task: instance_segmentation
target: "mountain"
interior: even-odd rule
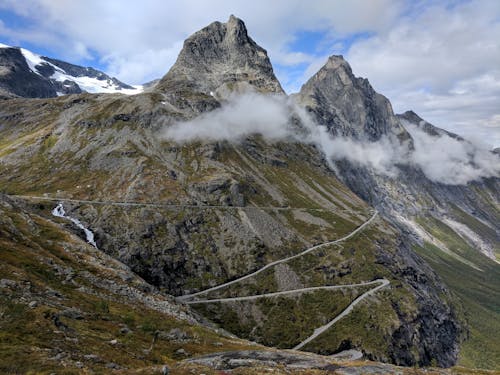
[[[341,56],[331,56],[323,68],[306,83],[295,97],[296,101],[306,108],[318,124],[326,127],[331,134],[357,139],[367,140],[374,143],[385,136],[408,141],[407,150],[409,154],[415,153],[416,129],[424,132],[434,138],[447,138],[470,145],[468,152],[472,153],[476,152],[473,145],[457,135],[439,128],[425,121],[412,111],[399,115],[394,114],[388,100],[374,91],[367,80],[355,77],[348,64]],[[471,237],[482,238],[477,233],[453,213],[454,209],[460,211],[465,215],[472,215],[491,228],[495,228],[498,221],[499,178],[484,179],[466,184],[444,184],[428,178],[422,169],[414,165],[401,166],[399,173],[395,177],[379,173],[375,170],[355,164],[346,159],[337,162],[339,177],[357,194],[383,212],[388,219],[396,223],[399,216],[414,216],[420,213],[429,212],[433,215],[455,220],[466,226],[470,241],[475,242]],[[488,246],[477,246],[487,255],[495,260],[496,244],[498,239],[493,235]]]
[[[318,145],[292,137],[275,140],[251,133],[238,141],[203,139],[176,143],[166,136],[167,129],[186,127],[214,113],[220,114],[234,95],[247,92],[286,99],[265,52],[250,38],[242,21],[232,16],[227,23],[215,22],[187,39],[175,65],[153,88],[134,96],[80,94],[37,100],[22,98],[3,101],[0,110],[0,190],[4,193],[4,233],[9,233],[2,249],[2,259],[8,259],[9,269],[0,268],[2,278],[21,283],[23,275],[40,283],[40,277],[54,289],[67,288],[55,267],[90,258],[88,253],[127,271],[116,279],[114,270],[97,271],[78,268],[77,290],[66,291],[67,306],[54,305],[52,300],[37,299],[41,316],[55,316],[81,299],[80,309],[89,314],[93,306],[85,298],[98,305],[107,300],[97,285],[115,295],[135,282],[145,300],[166,298],[171,309],[160,313],[170,316],[161,328],[162,317],[141,302],[124,300],[122,305],[110,304],[104,317],[81,323],[63,318],[53,319],[81,333],[68,338],[84,341],[91,354],[105,349],[106,364],[115,357],[118,365],[136,369],[144,358],[147,364],[158,363],[164,351],[167,362],[190,358],[186,363],[211,363],[211,367],[263,363],[267,354],[248,354],[248,340],[217,340],[225,335],[207,323],[207,319],[242,338],[283,349],[296,348],[327,355],[348,350],[359,351],[364,358],[408,366],[451,366],[456,363],[495,368],[495,335],[487,336],[498,329],[498,264],[474,250],[474,238],[495,246],[497,178],[461,187],[430,182],[416,167],[392,179],[347,161],[332,163]],[[415,149],[412,134],[392,111],[389,101],[374,91],[366,80],[355,78],[345,60],[333,56],[293,100],[303,107],[286,102],[290,124],[305,129],[301,109],[334,134],[371,143],[387,137],[411,151]],[[170,331],[179,310],[191,318],[187,336],[159,339],[155,331]],[[18,317],[29,319],[30,297],[7,296],[11,323]],[[126,336],[115,349],[106,350],[112,339],[101,332],[115,332],[121,323],[142,335]],[[66,213],[94,235],[96,247],[84,243],[87,233],[51,213],[61,203]],[[56,332],[28,331],[38,349],[50,336],[49,350],[59,345]],[[69,367],[75,368],[76,362],[88,369],[102,369],[73,346]],[[139,355],[149,341],[161,345],[152,357]],[[307,342],[308,336],[341,316],[333,327]],[[199,354],[232,349],[239,353],[196,358]],[[445,213],[466,223],[469,231],[446,220]],[[290,351],[280,352],[274,361],[287,363]],[[38,265],[39,253],[50,255],[51,260]],[[471,278],[461,283],[454,267]],[[10,350],[27,350],[19,340]],[[130,351],[135,355],[129,360],[121,356]],[[49,355],[40,354],[39,364]],[[97,338],[93,327],[101,327]],[[259,352],[273,351],[258,346]],[[8,332],[16,332],[13,322]]]
[[[402,140],[409,140],[409,135],[394,114],[389,100],[382,95],[375,92],[367,80],[355,77],[349,65],[342,56],[330,56],[326,64],[312,77],[303,85],[299,93],[295,96],[297,101],[310,113],[318,124],[325,125],[333,135],[339,135],[351,137],[358,139],[379,140],[382,136],[391,135]]]
[[[265,50],[256,44],[248,35],[245,24],[238,18],[231,16],[227,23],[215,22],[192,35],[186,40],[175,64],[157,85],[157,90],[180,93],[184,91],[209,95],[219,98],[224,98],[231,92],[243,91],[250,87],[260,92],[281,94],[285,93],[273,72],[273,68]]]
[[[142,87],[134,87],[123,83],[116,79],[111,77],[100,71],[89,67],[85,68],[55,59],[41,56],[23,48],[10,47],[0,43],[0,92],[5,96],[16,96],[32,98],[46,98],[69,94],[76,94],[84,92],[97,93],[113,93],[136,94],[142,91]]]
[[[500,278],[498,262],[500,255],[500,203],[500,176],[477,179],[467,183],[449,184],[430,179],[421,167],[414,164],[399,165],[398,174],[388,175],[345,158],[334,163],[339,178],[354,192],[379,210],[386,219],[398,227],[408,236],[406,240],[439,274],[447,285],[461,300],[469,323],[472,338],[463,345],[462,356],[469,356],[490,363],[490,358],[498,355],[499,346],[490,340],[500,332],[498,302],[500,295]],[[386,99],[375,93],[367,81],[353,76],[347,62],[334,55],[321,70],[305,84],[296,98],[313,116],[319,125],[326,126],[332,134],[371,140],[363,147],[368,147],[382,137],[404,134],[404,138],[410,138],[406,151],[410,157],[417,153],[423,139],[422,133],[429,136],[426,141],[438,147],[448,147],[450,153],[463,149],[471,158],[468,164],[463,163],[456,176],[467,173],[467,167],[475,171],[477,160],[488,157],[493,167],[499,163],[489,152],[480,153],[474,145],[461,137],[432,125],[411,111],[395,116],[388,105],[377,105],[377,99],[383,103],[387,103]],[[442,160],[428,160],[432,168],[441,168]],[[469,364],[475,363],[471,358],[461,360]],[[392,142],[392,147],[400,147],[400,142]],[[366,91],[360,96],[360,87],[365,87]],[[437,139],[444,141],[439,144],[431,143]],[[432,147],[425,152],[433,152]],[[467,275],[466,280],[460,275]]]

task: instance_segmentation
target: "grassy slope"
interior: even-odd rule
[[[400,324],[395,308],[396,305],[401,313],[410,318],[416,313],[415,300],[407,290],[408,286],[402,283],[383,266],[377,262],[377,244],[381,244],[386,252],[396,247],[390,227],[381,220],[377,220],[374,224],[356,236],[338,245],[330,246],[289,262],[288,266],[294,271],[304,286],[338,285],[355,283],[385,277],[391,281],[391,288],[378,292],[372,297],[358,305],[351,314],[306,346],[305,350],[327,354],[331,354],[342,348],[361,348],[379,358],[388,359],[387,339]],[[355,297],[368,289],[359,287],[341,292],[325,292],[315,295],[310,295],[294,301],[290,298],[270,299],[232,304],[233,308],[229,308],[227,303],[196,307],[230,331],[244,337],[278,347],[291,347],[312,333],[314,329],[324,324],[340,313]],[[269,269],[258,275],[230,287],[210,293],[207,297],[211,298],[259,294],[278,290],[273,269]],[[271,339],[261,336],[263,332],[272,331],[278,333]],[[315,302],[321,301],[323,308],[313,307]],[[258,324],[254,321],[263,316],[264,320]],[[305,314],[311,314],[308,319],[299,318]],[[304,300],[310,302],[311,306],[304,304]],[[296,318],[289,316],[291,310]]]
[[[343,291],[321,291],[293,296],[286,296],[270,298],[263,298],[256,301],[221,303],[193,306],[199,311],[224,328],[239,336],[258,341],[265,345],[288,349],[298,344],[310,335],[317,328],[337,316],[355,298],[367,289],[360,287]]]
[[[500,369],[500,266],[479,253],[465,242],[450,228],[444,224],[428,216],[419,221],[430,233],[441,241],[451,250],[477,265],[482,271],[476,270],[446,254],[431,244],[427,243],[422,247],[415,247],[416,251],[428,261],[449,287],[461,299],[470,330],[468,338],[462,345],[459,363],[465,366]]]
[[[168,363],[172,364],[185,357],[174,352],[182,347],[191,355],[224,350],[253,348],[242,341],[224,338],[214,332],[144,306],[140,301],[132,302],[117,295],[103,287],[93,284],[91,275],[115,281],[117,285],[133,285],[134,281],[126,282],[120,279],[118,271],[111,266],[103,267],[107,258],[96,259],[85,250],[88,246],[56,225],[35,215],[1,204],[0,209],[2,218],[0,222],[0,278],[16,281],[16,286],[0,288],[0,373],[48,373],[66,367],[66,373],[82,373],[76,366],[76,362],[82,362],[85,368],[104,371],[107,364],[113,362],[122,367],[137,368]],[[151,352],[144,352],[151,346],[156,330],[167,332],[173,328],[178,328],[187,333],[190,339],[183,343],[165,339],[157,340]],[[81,311],[84,319],[72,319],[59,314],[69,308],[75,308]],[[89,354],[99,355],[98,361],[84,358]],[[132,331],[127,334],[120,333],[120,329],[126,326]],[[32,301],[38,301],[37,307],[32,308],[27,305]],[[118,345],[109,344],[112,339],[118,339]],[[59,353],[64,353],[61,358],[53,359]],[[73,275],[70,281],[68,274]]]

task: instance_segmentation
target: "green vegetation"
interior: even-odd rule
[[[292,348],[313,333],[314,329],[325,324],[334,318],[353,301],[356,297],[369,289],[368,287],[360,287],[339,291],[331,291],[323,290],[293,295],[264,298],[251,301],[216,303],[210,304],[192,305],[199,311],[224,328],[240,337],[256,340],[264,345],[282,348]]]
[[[250,348],[243,341],[226,339],[207,329],[154,310],[137,301],[129,301],[100,284],[99,278],[112,281],[119,285],[124,283],[110,262],[95,258],[91,249],[58,227],[36,215],[25,212],[19,207],[9,207],[0,200],[0,259],[0,279],[9,280],[0,290],[0,373],[28,373],[47,374],[65,367],[64,374],[77,374],[84,370],[78,368],[77,362],[81,362],[86,369],[100,373],[109,371],[105,364],[113,363],[131,369],[157,365],[172,364],[181,359],[176,351],[182,347],[190,356],[216,351]],[[183,342],[162,338],[154,339],[158,332],[168,332],[174,328],[181,329],[190,339]],[[63,313],[69,309],[76,309],[81,317],[72,317]],[[99,359],[93,359],[85,355],[96,355]],[[36,301],[36,305],[28,306],[31,301]],[[122,331],[125,326],[131,331]]]
[[[388,359],[388,338],[400,325],[400,315],[409,321],[416,315],[416,302],[409,291],[407,286],[395,279],[388,269],[376,261],[379,246],[383,246],[385,252],[397,248],[396,239],[391,236],[391,230],[384,222],[377,221],[354,237],[342,243],[323,248],[285,263],[298,277],[304,287],[331,285],[352,284],[384,277],[392,281],[390,289],[380,291],[374,296],[355,307],[353,312],[329,330],[307,345],[306,350],[326,354],[331,354],[345,348],[363,348],[378,358]],[[310,335],[312,331],[335,317],[358,296],[373,287],[358,287],[339,291],[322,291],[296,296],[264,298],[253,301],[216,303],[205,305],[192,305],[198,310],[226,329],[242,337],[257,341],[264,344],[284,348],[291,348]],[[226,288],[209,293],[204,298],[230,297],[260,294],[278,291],[276,266],[251,278]]]
[[[428,261],[448,286],[458,297],[462,303],[469,328],[468,336],[462,346],[460,354],[460,364],[467,367],[480,367],[500,370],[498,358],[500,358],[500,314],[500,266],[481,254],[462,240],[451,228],[431,217],[420,218],[419,223],[425,227],[431,234],[445,244],[448,248],[476,265],[480,270],[475,269],[457,260],[431,244],[427,243],[423,246],[418,246],[414,249]]]

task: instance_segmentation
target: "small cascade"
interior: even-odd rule
[[[85,233],[87,242],[96,248],[97,248],[97,246],[94,239],[94,233],[90,230],[85,227],[78,219],[68,216],[67,216],[62,204],[63,203],[59,203],[52,211],[52,215],[58,217],[64,218],[74,223],[78,228],[82,229]]]

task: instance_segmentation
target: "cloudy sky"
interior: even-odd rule
[[[463,0],[459,1],[417,0],[210,0],[171,0],[0,0],[0,42],[24,47],[36,52],[75,63],[97,67],[127,83],[136,84],[163,76],[174,62],[185,38],[195,31],[215,20],[226,21],[231,13],[245,20],[252,37],[268,51],[278,77],[288,93],[298,91],[303,83],[322,66],[329,54],[343,54],[351,64],[355,74],[368,78],[376,90],[390,98],[396,112],[412,109],[430,122],[492,146],[500,147],[500,0]]]

